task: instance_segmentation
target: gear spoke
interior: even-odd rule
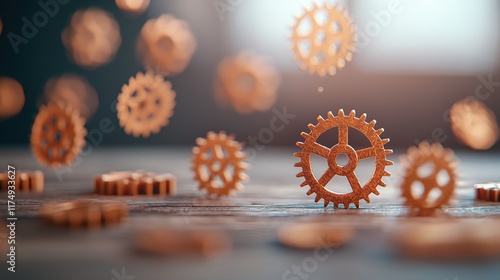
[[[375,157],[376,153],[375,154],[376,149],[374,147],[370,147],[368,148],[367,148],[359,150],[356,151],[358,156],[359,160],[366,159],[371,157]]]
[[[362,188],[356,175],[354,171],[351,172],[346,175],[346,176],[349,182],[354,193],[360,192],[362,189]]]
[[[321,177],[318,181],[319,184],[324,187],[332,180],[335,175],[335,173],[330,169],[328,169]]]
[[[348,143],[348,126],[343,124],[341,124],[338,129],[338,137],[339,145],[347,145]]]
[[[316,142],[314,142],[311,148],[311,152],[320,156],[324,158],[328,158],[328,157],[330,150],[330,149]]]

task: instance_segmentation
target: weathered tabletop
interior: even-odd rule
[[[305,195],[307,188],[299,188],[301,180],[294,178],[299,169],[292,166],[297,160],[292,156],[293,150],[268,148],[252,162],[252,168],[248,173],[251,179],[237,196],[220,200],[208,200],[198,191],[190,169],[190,148],[162,149],[95,149],[70,171],[60,174],[45,169],[46,189],[43,194],[20,194],[16,197],[18,222],[16,230],[17,248],[17,273],[9,273],[4,261],[0,273],[0,279],[117,279],[244,279],[461,279],[500,279],[500,260],[461,262],[436,262],[411,260],[401,256],[394,247],[391,238],[392,231],[406,219],[407,209],[402,207],[398,188],[398,165],[388,168],[393,174],[386,189],[380,188],[380,197],[372,196],[372,204],[362,203],[360,209],[324,209],[322,203],[314,204],[314,199]],[[139,255],[131,249],[131,239],[138,230],[155,227],[197,229],[216,229],[226,231],[232,236],[233,250],[230,256],[221,259],[207,260],[200,257],[178,257],[156,258]],[[76,231],[52,228],[42,224],[37,217],[37,211],[42,202],[57,199],[72,199],[87,198],[124,201],[129,205],[130,215],[123,224],[105,229]],[[276,236],[277,229],[285,224],[309,221],[329,221],[349,223],[356,228],[356,238],[347,245],[337,249],[323,261],[317,261],[318,267],[302,276],[284,273],[314,256],[312,251],[297,251],[279,245]],[[464,219],[477,217],[500,218],[500,205],[474,202],[473,182],[499,181],[500,155],[489,153],[460,153],[460,185],[453,205],[445,209],[443,215]],[[137,198],[103,197],[92,194],[93,176],[109,171],[138,169],[160,172],[169,171],[178,177],[178,193],[175,197],[159,198],[141,197]],[[4,149],[0,153],[0,168],[5,169],[10,163],[20,170],[41,169],[27,149]],[[0,216],[7,215],[6,198],[0,196]],[[369,173],[368,166],[360,166],[358,174]],[[397,156],[391,156],[392,161],[397,161]]]

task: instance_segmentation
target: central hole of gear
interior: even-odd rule
[[[167,52],[171,51],[171,48],[172,50],[174,44],[171,38],[169,37],[161,37],[158,41],[158,46],[162,51]]]
[[[245,74],[240,77],[237,82],[238,86],[243,92],[248,93],[252,92],[255,89],[256,83],[255,79],[250,75],[249,74]]]
[[[349,158],[345,153],[341,153],[336,156],[335,161],[338,166],[343,167],[347,166],[349,163]]]

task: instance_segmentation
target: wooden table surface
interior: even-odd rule
[[[46,175],[45,192],[41,194],[20,194],[16,197],[18,222],[16,228],[17,262],[16,273],[8,272],[4,261],[1,267],[0,279],[107,279],[215,279],[219,280],[282,279],[438,279],[500,279],[500,259],[452,262],[438,262],[409,259],[401,255],[394,245],[392,235],[407,218],[408,210],[402,206],[398,187],[399,164],[388,168],[394,174],[388,181],[388,188],[379,188],[380,196],[371,196],[372,204],[362,202],[360,209],[336,210],[314,203],[313,197],[306,196],[307,188],[299,188],[301,180],[294,177],[299,169],[292,166],[297,160],[292,156],[294,149],[269,148],[258,154],[248,173],[251,179],[245,186],[245,190],[233,197],[216,200],[206,199],[193,180],[189,160],[191,156],[189,148],[162,149],[152,148],[100,148],[89,152],[70,170],[58,173],[48,169],[42,169]],[[132,248],[131,240],[139,230],[151,228],[198,229],[214,229],[227,232],[232,237],[233,251],[228,257],[210,260],[199,257],[175,256],[156,258],[137,254]],[[123,224],[96,230],[64,230],[43,225],[38,218],[37,211],[42,203],[47,201],[80,198],[122,201],[128,204],[130,215]],[[313,251],[300,251],[287,248],[278,243],[276,233],[280,227],[291,223],[313,221],[348,223],[356,229],[355,238],[345,246],[334,250],[325,261],[317,261],[318,266],[301,276],[285,273],[315,257]],[[460,165],[460,181],[453,204],[445,209],[439,216],[463,219],[481,219],[486,223],[493,219],[500,219],[500,204],[475,202],[472,187],[474,182],[500,181],[500,154],[486,153],[459,153]],[[103,197],[92,194],[93,176],[110,171],[138,169],[157,172],[170,172],[178,177],[178,194],[173,197]],[[20,170],[41,169],[28,149],[4,148],[0,150],[0,169],[6,169],[8,163]],[[7,193],[0,196],[0,216],[7,216]],[[369,166],[358,166],[357,174],[369,174]],[[390,158],[397,163],[397,155]]]

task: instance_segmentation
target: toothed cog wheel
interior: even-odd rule
[[[135,137],[143,136],[148,137],[152,133],[158,133],[162,127],[166,126],[169,122],[170,117],[172,117],[175,104],[176,93],[172,89],[172,84],[164,80],[163,76],[149,73],[138,73],[135,77],[131,77],[128,84],[122,87],[122,92],[118,97],[117,109],[120,122],[120,126],[122,126],[127,134],[131,134]]]
[[[355,32],[356,28],[351,19],[347,14],[347,8],[340,9],[337,5],[331,6],[326,3],[322,6],[316,5],[311,9],[306,9],[303,15],[297,18],[291,37],[292,45],[292,49],[295,53],[295,57],[300,63],[302,69],[307,70],[312,74],[316,73],[321,76],[330,75],[335,75],[338,69],[344,68],[347,62],[352,60],[353,53],[355,50],[355,43],[357,39]]]
[[[241,182],[247,180],[247,175],[243,172],[250,167],[243,161],[247,154],[242,151],[243,144],[234,140],[233,136],[228,136],[223,132],[217,133],[209,132],[206,139],[202,138],[196,139],[197,147],[193,147],[193,170],[195,174],[195,178],[199,183],[199,189],[206,189],[209,195],[214,195],[218,197],[231,195],[233,191],[242,190],[243,186]]]
[[[293,155],[300,158],[300,162],[296,163],[294,166],[302,168],[302,172],[298,173],[296,177],[304,177],[305,181],[301,184],[301,188],[309,184],[310,190],[306,193],[309,195],[316,194],[315,202],[324,199],[324,206],[327,207],[331,202],[337,209],[341,203],[347,209],[352,202],[359,209],[359,201],[363,198],[366,202],[370,202],[369,195],[372,193],[378,195],[377,186],[385,187],[386,185],[382,180],[382,176],[390,176],[391,174],[385,170],[386,166],[393,165],[393,162],[387,160],[387,155],[391,154],[392,150],[385,149],[384,146],[391,140],[387,139],[381,139],[380,136],[384,131],[382,128],[377,130],[374,128],[376,121],[366,122],[367,115],[363,114],[359,119],[355,115],[355,111],[352,111],[348,116],[344,115],[344,111],[341,109],[336,117],[329,111],[327,120],[319,116],[317,125],[309,124],[310,133],[302,132],[305,142],[298,142],[297,146],[303,150]],[[360,160],[375,157],[375,169],[373,174],[367,183],[362,187],[355,172],[356,168]],[[371,147],[356,150],[348,144],[349,129],[354,129],[362,133],[371,142]],[[350,184],[352,192],[348,193],[341,193],[333,192],[325,187],[335,176],[345,176]],[[326,159],[328,163],[328,168],[319,179],[314,176],[311,166],[311,154],[315,154]],[[333,128],[338,128],[338,143],[330,148],[317,143],[317,139],[324,133]],[[337,164],[337,156],[342,155],[346,155],[350,161],[344,166]]]

